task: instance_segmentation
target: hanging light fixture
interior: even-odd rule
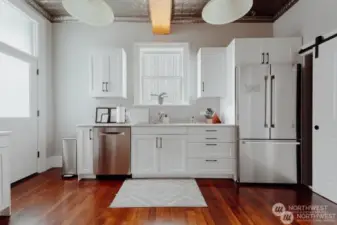
[[[217,25],[225,24],[233,22],[239,19],[249,12],[253,5],[253,0],[211,0],[211,1],[207,3],[202,12],[202,17],[204,21],[210,24]]]
[[[110,6],[103,0],[63,0],[62,2],[63,6],[69,14],[80,21],[93,26],[105,26],[113,22],[114,20],[114,14]]]

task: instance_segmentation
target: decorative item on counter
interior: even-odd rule
[[[208,124],[212,124],[213,122],[213,117],[215,113],[213,109],[209,108],[207,108],[204,115],[206,118],[206,123]]]
[[[196,124],[195,118],[193,115],[190,120],[190,123],[194,124],[195,122]]]
[[[170,119],[166,113],[163,118],[163,124],[169,124],[170,123]]]
[[[96,115],[95,122],[98,123],[107,123],[109,122],[110,114],[110,108],[98,107],[96,109]]]
[[[214,113],[214,115],[212,119],[212,123],[214,124],[218,124],[222,123],[218,115],[216,114],[218,113]]]
[[[109,123],[117,123],[117,108],[115,107],[111,108],[109,108]]]

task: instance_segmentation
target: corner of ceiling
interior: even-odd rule
[[[34,9],[44,17],[51,22],[53,21],[53,17],[44,9],[37,3],[33,0],[26,0],[26,3]]]
[[[274,22],[278,19],[285,13],[300,0],[289,0],[275,15],[273,18],[273,22]]]

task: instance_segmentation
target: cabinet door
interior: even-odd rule
[[[235,39],[235,61],[236,65],[253,64],[263,64],[264,60],[263,55],[264,51],[263,47],[263,43],[262,39],[254,38],[249,38],[247,39]]]
[[[92,128],[82,128],[77,130],[77,166],[78,174],[89,175],[93,174],[93,139],[92,134],[93,136],[93,132]]]
[[[115,49],[111,50],[99,51],[91,56],[90,67],[90,92],[92,97],[111,97],[126,98],[127,79],[126,78],[126,55],[123,49]]]
[[[105,95],[108,96],[113,97],[117,97],[126,98],[126,56],[124,50],[120,49],[112,52],[108,55],[108,65],[109,67],[107,77],[105,81],[106,83]]]
[[[106,81],[108,80],[109,72],[109,58],[107,54],[99,53],[97,53],[90,56],[90,93],[92,97],[104,97],[106,94]]]
[[[187,144],[187,137],[184,135],[165,135],[160,137],[159,150],[160,154],[159,167],[159,171],[162,173],[182,173],[186,171],[186,164],[187,156],[186,158]]]
[[[159,145],[159,140],[160,139],[155,136],[149,135],[135,135],[131,138],[133,139],[132,148],[132,174],[154,174],[158,172],[158,150],[160,150],[156,147]]]
[[[264,47],[264,51],[268,53],[267,58],[267,63],[271,64],[284,63],[293,63],[297,62],[298,56],[298,51],[300,50],[301,44],[301,39],[299,38],[266,38],[263,42]]]
[[[225,93],[223,88],[225,84],[226,68],[226,48],[203,48],[199,50],[198,57],[198,97],[223,97]]]

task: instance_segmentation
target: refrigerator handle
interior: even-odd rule
[[[271,77],[271,101],[270,99],[271,105],[271,113],[270,117],[271,123],[271,128],[275,128],[275,125],[273,121],[273,109],[274,105],[273,107],[274,90],[275,77],[273,74]]]
[[[264,77],[265,83],[265,94],[264,109],[264,127],[267,128],[268,128],[267,117],[267,88],[268,76],[266,76]]]

